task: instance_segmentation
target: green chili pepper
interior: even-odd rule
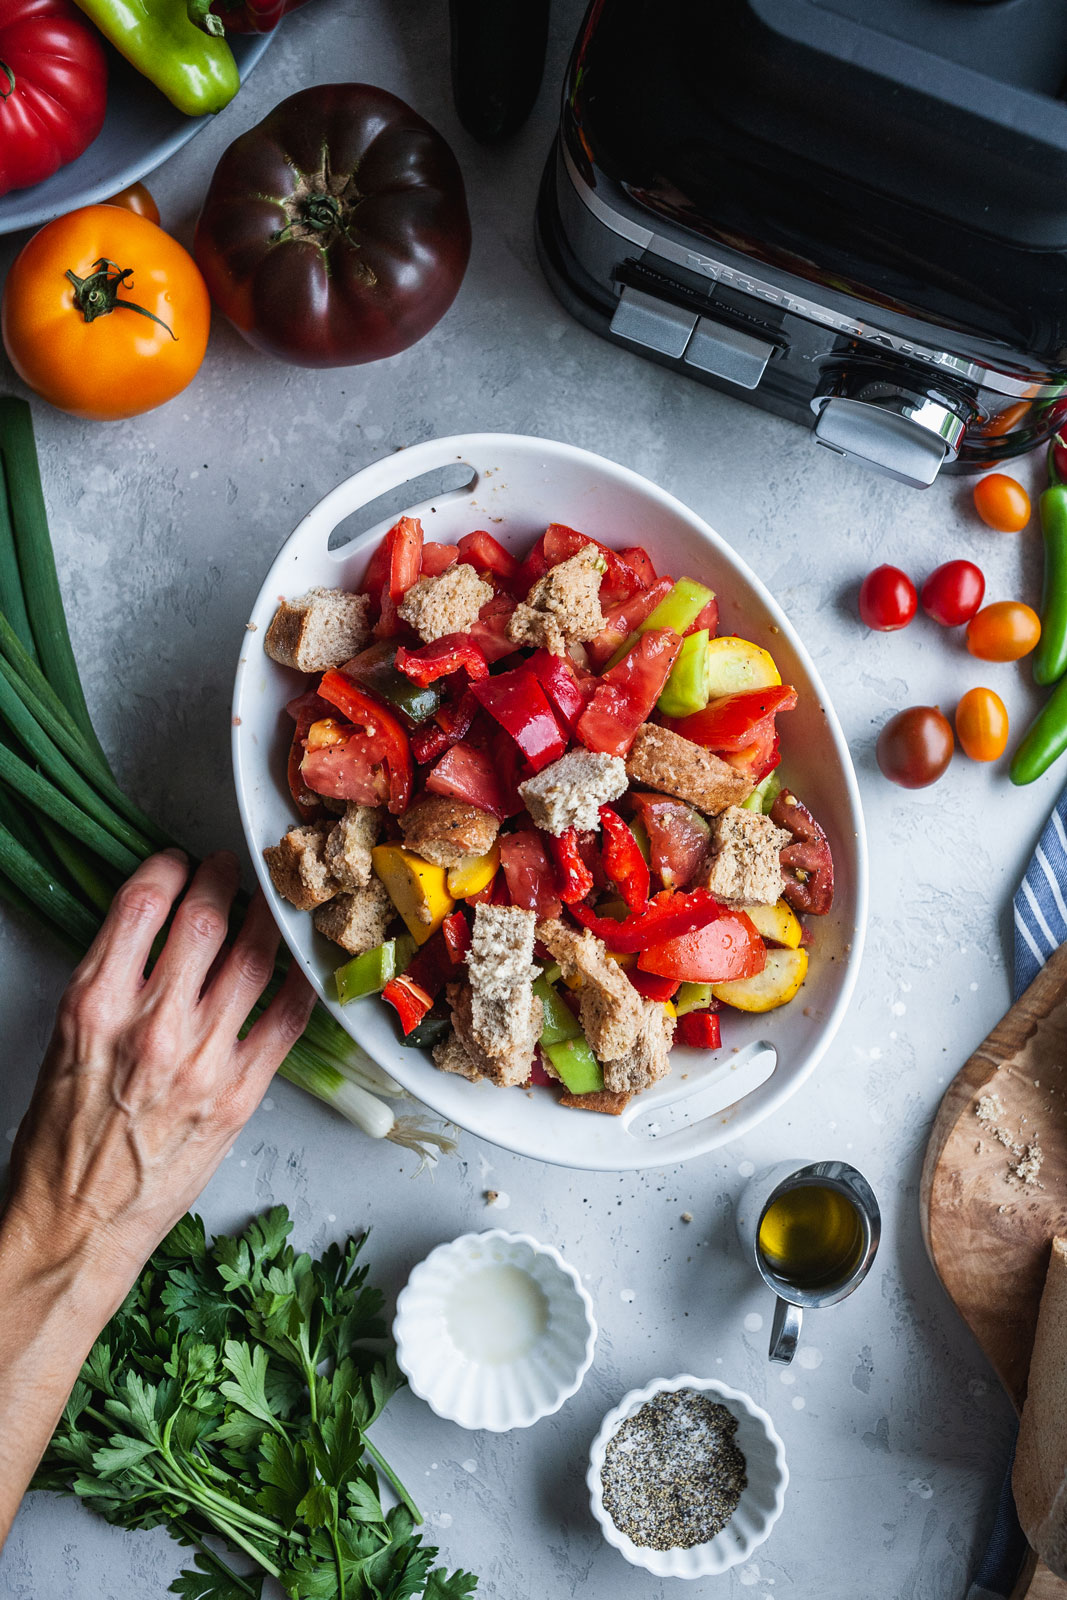
[[[1039,505],[1045,555],[1041,615],[1041,635],[1033,656],[1033,678],[1040,686],[1049,686],[1057,682],[1067,670],[1067,489],[1055,469],[1055,439],[1048,450],[1049,485],[1041,495]]]
[[[600,1064],[585,1038],[573,1038],[543,1047],[546,1054],[567,1090],[576,1095],[598,1092],[604,1088],[603,1076]]]
[[[532,985],[534,994],[541,999],[543,1008],[543,1023],[540,1043],[544,1048],[581,1036],[581,1028],[575,1016],[550,983],[542,976]]]
[[[339,1004],[344,1005],[357,998],[380,992],[397,973],[396,940],[387,940],[378,946],[355,957],[335,970],[334,976]]]
[[[640,635],[649,631],[668,628],[683,636],[707,604],[715,598],[713,591],[692,579],[684,577],[675,581],[673,588],[617,650],[604,670],[609,670],[625,657]]]
[[[674,997],[674,1003],[677,1015],[680,1017],[691,1012],[708,1009],[714,998],[711,984],[700,982],[683,982]]]
[[[776,771],[771,771],[741,805],[750,810],[769,814],[782,788],[781,780]]]
[[[1035,781],[1067,750],[1067,676],[1059,683],[1031,725],[1014,755],[1010,769],[1010,778],[1014,784],[1022,786]]]
[[[241,84],[237,66],[227,41],[201,30],[189,17],[187,0],[76,0],[80,8],[130,64],[157,86],[183,114],[193,117],[218,112],[231,101]]]
[[[666,716],[680,718],[705,710],[710,696],[710,680],[708,650],[709,630],[703,629],[685,637],[657,703],[658,710]]]

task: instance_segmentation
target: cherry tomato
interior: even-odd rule
[[[1040,637],[1041,625],[1039,617],[1032,608],[1019,601],[1002,601],[986,606],[975,615],[968,625],[966,637],[968,651],[981,660],[1006,662],[1020,659],[1034,649]]]
[[[994,473],[986,476],[976,484],[973,493],[974,503],[979,516],[986,525],[1000,532],[1019,532],[1026,526],[1030,518],[1031,510],[1029,495],[1017,481],[1002,473]]]
[[[911,579],[901,570],[890,565],[882,565],[870,572],[863,580],[859,594],[859,610],[862,621],[870,628],[877,631],[894,631],[905,627],[914,617],[917,607],[917,594]]]
[[[956,733],[961,747],[970,759],[980,762],[996,761],[1005,750],[1009,734],[1009,719],[1004,703],[994,691],[984,687],[976,687],[964,694],[957,707],[955,715]]]
[[[878,739],[876,753],[879,767],[885,777],[902,787],[917,788],[925,787],[937,781],[948,767],[954,748],[954,740],[951,725],[937,707],[917,706],[899,712],[884,725]]]
[[[963,559],[957,559],[940,565],[924,582],[921,592],[921,602],[924,612],[935,621],[946,627],[953,627],[969,621],[977,612],[984,596],[985,582],[982,572],[974,563]]]
[[[137,182],[108,199],[105,203],[123,208],[146,218],[158,226],[160,222],[160,214],[153,196],[143,183]]]

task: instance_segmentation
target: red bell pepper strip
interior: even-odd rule
[[[638,641],[616,665],[601,675],[596,690],[575,727],[577,736],[589,750],[626,757],[639,728],[649,718],[681,647],[682,639],[673,629],[652,629],[640,635]]]
[[[572,732],[595,686],[595,680],[588,678],[589,692],[583,693],[575,668],[568,658],[555,655],[545,649],[539,649],[525,661],[525,667],[537,678],[557,716],[568,732]]]
[[[443,919],[441,928],[449,958],[454,965],[461,965],[471,942],[471,933],[469,924],[463,912],[455,911]]]
[[[563,755],[567,747],[567,739],[561,729],[543,689],[534,674],[524,666],[472,683],[472,692],[477,700],[513,739],[534,771],[538,771]]]
[[[487,531],[478,530],[460,538],[457,545],[458,559],[470,565],[480,572],[486,571],[506,582],[513,578],[519,567],[519,561]]]
[[[642,911],[648,903],[650,880],[650,870],[628,825],[610,806],[602,805],[599,809],[599,815],[604,834],[602,857],[605,872],[631,911]]]
[[[770,687],[743,690],[711,700],[704,709],[684,718],[676,719],[664,718],[664,725],[683,736],[704,747],[721,753],[741,751],[758,741],[763,724],[770,722],[781,712],[793,709],[797,703],[797,692],[793,687],[784,684]]]
[[[426,686],[457,671],[465,671],[471,680],[488,677],[488,664],[481,647],[465,634],[453,633],[441,637],[413,651],[401,645],[397,650],[394,665],[417,685]]]
[[[714,1050],[721,1048],[721,1031],[719,1014],[707,1011],[696,1011],[684,1014],[677,1023],[674,1042],[686,1046]]]
[[[398,1014],[404,1035],[409,1034],[432,1008],[433,1000],[420,985],[404,973],[390,980],[382,990],[382,999],[393,1005]]]
[[[300,769],[305,751],[305,743],[309,729],[314,722],[329,716],[331,707],[313,690],[293,699],[286,708],[295,723],[287,764],[287,777],[291,796],[302,819],[307,822],[315,819],[322,813],[319,798],[304,782]]]
[[[379,742],[388,781],[388,809],[398,816],[408,808],[412,789],[413,763],[408,737],[397,718],[362,692],[340,671],[332,670],[324,674],[319,686],[320,695],[339,710],[356,726],[361,726]]]
[[[435,760],[450,747],[449,736],[433,721],[412,731],[410,738],[412,753],[416,764],[423,765]]]
[[[707,889],[698,889],[685,893],[662,893],[655,896],[643,911],[633,913],[620,921],[598,915],[583,904],[575,904],[570,909],[575,918],[612,949],[621,953],[642,952],[647,946],[678,938],[708,926],[724,915],[723,908]]]
[[[558,837],[548,835],[549,846],[555,863],[560,898],[565,905],[573,905],[587,898],[594,886],[593,874],[582,858],[578,833],[574,827],[569,827]]]
[[[659,1002],[670,1000],[678,989],[682,980],[644,972],[637,968],[627,968],[626,975],[633,987],[644,997]]]

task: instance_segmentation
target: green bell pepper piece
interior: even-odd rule
[[[403,932],[395,937],[396,957],[396,965],[395,976],[403,973],[411,962],[418,948],[415,940],[409,932]]]
[[[431,1049],[446,1038],[451,1030],[451,1022],[449,1018],[428,1013],[410,1032],[402,1036],[400,1042],[403,1047]]]
[[[420,687],[393,665],[398,647],[395,641],[383,640],[362,652],[344,666],[345,675],[388,705],[402,713],[412,725],[417,725],[431,717],[443,703],[446,695],[444,680]]]
[[[746,799],[741,804],[746,809],[769,814],[782,788],[781,780],[776,770],[768,774]]]
[[[184,114],[193,118],[222,110],[234,97],[241,84],[237,66],[227,40],[202,31],[189,17],[187,0],[76,0],[80,8],[128,62],[154,84]]]
[[[690,1012],[708,1009],[714,997],[711,983],[683,982],[674,996],[674,1004],[677,1015],[681,1016]]]
[[[561,979],[562,973],[561,966],[557,963],[553,962],[542,971],[541,976],[547,984],[552,985],[556,983]]]
[[[576,1095],[591,1093],[602,1090],[604,1085],[601,1067],[585,1038],[574,1038],[545,1046],[545,1052],[567,1090]]]
[[[681,718],[703,710],[707,705],[710,695],[710,677],[708,651],[709,633],[705,628],[683,638],[681,649],[672,667],[657,703],[659,711],[668,717]]]
[[[543,1024],[540,1042],[543,1046],[554,1045],[580,1036],[582,1030],[573,1013],[549,982],[542,976],[533,983],[533,993],[541,999],[543,1007]]]
[[[651,857],[649,837],[644,823],[638,817],[632,817],[629,821],[628,825],[643,858],[647,865],[651,866]]]
[[[639,636],[647,631],[669,628],[683,636],[709,601],[714,600],[714,592],[692,579],[683,577],[677,580],[672,589],[615,653],[604,670],[609,670],[625,657]]]
[[[353,958],[337,969],[334,974],[338,1000],[342,1006],[357,998],[380,992],[397,973],[397,940],[391,939]]]

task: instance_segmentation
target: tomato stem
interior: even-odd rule
[[[313,229],[320,231],[340,225],[341,221],[339,202],[335,197],[327,194],[312,194],[305,203],[303,220]]]
[[[119,291],[133,275],[133,268],[122,269],[115,263],[105,258],[100,258],[93,264],[94,270],[83,279],[70,268],[64,274],[74,287],[74,302],[86,322],[90,322],[117,309],[128,309],[144,316],[164,328],[176,343],[177,337],[167,323],[146,308],[129,301],[117,298]]]
[[[0,59],[0,74],[7,78],[8,86],[6,89],[0,87],[0,101],[6,100],[14,91],[16,87],[16,82],[14,74],[9,65]]]

